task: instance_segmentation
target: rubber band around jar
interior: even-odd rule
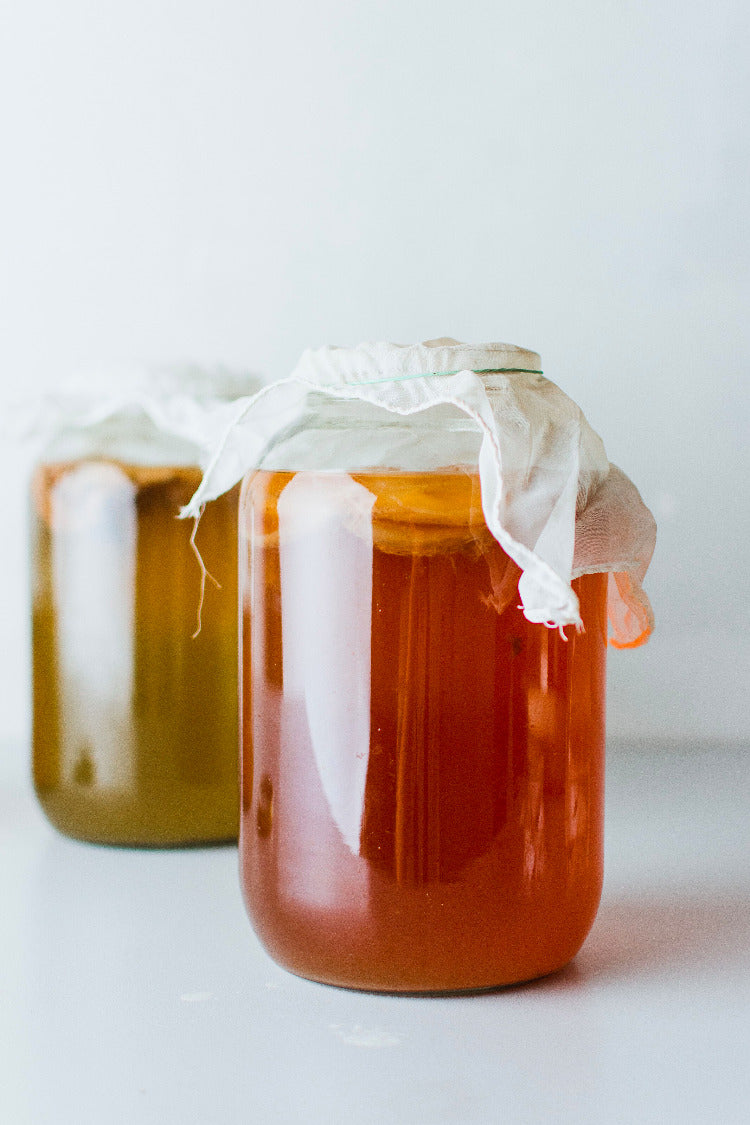
[[[469,370],[478,375],[522,373],[527,374],[543,375],[543,371],[535,369],[509,368],[498,368],[496,369],[460,369],[452,371],[446,371],[426,372],[396,376],[364,381],[358,380],[344,385],[365,386],[393,382],[398,382],[422,378],[427,378],[449,376],[460,374],[465,370]]]

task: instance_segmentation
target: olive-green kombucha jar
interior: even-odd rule
[[[65,835],[92,842],[141,846],[198,845],[236,840],[238,825],[237,608],[237,488],[228,492],[203,515],[195,542],[211,581],[206,581],[191,542],[193,522],[177,518],[201,480],[197,434],[210,431],[209,419],[253,383],[192,373],[188,379],[171,375],[166,385],[150,383],[148,403],[158,402],[159,411],[131,405],[92,423],[89,400],[80,400],[80,414],[66,401],[64,417],[36,464],[31,483],[33,778],[37,796],[50,822]]]

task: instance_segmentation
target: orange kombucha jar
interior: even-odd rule
[[[585,630],[557,630],[527,621],[518,605],[518,569],[485,527],[476,469],[453,467],[437,471],[367,470],[351,472],[259,471],[246,477],[240,504],[241,690],[241,877],[252,925],[270,954],[293,973],[336,985],[379,991],[432,992],[484,989],[527,980],[559,969],[576,954],[593,923],[602,887],[607,574],[591,574],[574,580]]]

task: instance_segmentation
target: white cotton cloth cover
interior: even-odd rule
[[[557,627],[582,625],[572,578],[588,573],[609,572],[610,641],[618,648],[642,644],[653,628],[653,612],[641,585],[655,547],[655,522],[635,487],[620,469],[609,463],[602,443],[576,404],[542,374],[538,354],[506,344],[467,345],[447,338],[409,346],[386,343],[364,344],[354,348],[327,347],[305,351],[290,377],[263,387],[255,396],[235,402],[233,415],[208,464],[200,487],[182,514],[197,517],[205,503],[229,489],[250,470],[269,464],[292,471],[335,467],[311,434],[308,448],[304,445],[305,431],[297,432],[294,463],[280,465],[272,460],[273,447],[302,423],[311,394],[369,403],[397,415],[409,416],[437,407],[452,406],[473,421],[478,434],[478,462],[483,512],[489,530],[522,571],[518,589],[524,614],[531,621]],[[368,467],[395,467],[386,441],[380,453],[368,442]]]
[[[163,462],[204,465],[234,413],[234,402],[255,393],[263,383],[259,376],[231,371],[221,367],[166,366],[162,367],[113,367],[68,378],[57,388],[12,405],[6,429],[10,434],[32,441],[40,457],[64,460],[100,455],[137,463],[159,464]]]

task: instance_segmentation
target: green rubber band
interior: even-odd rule
[[[471,370],[476,374],[482,375],[487,374],[523,373],[543,375],[543,371],[534,369],[506,368],[498,369],[461,369],[453,371],[431,372],[398,376],[387,378],[371,380],[354,383],[348,385],[359,386],[372,385],[389,382],[398,382],[421,378],[430,378],[434,376],[450,376],[458,374],[463,370]]]

